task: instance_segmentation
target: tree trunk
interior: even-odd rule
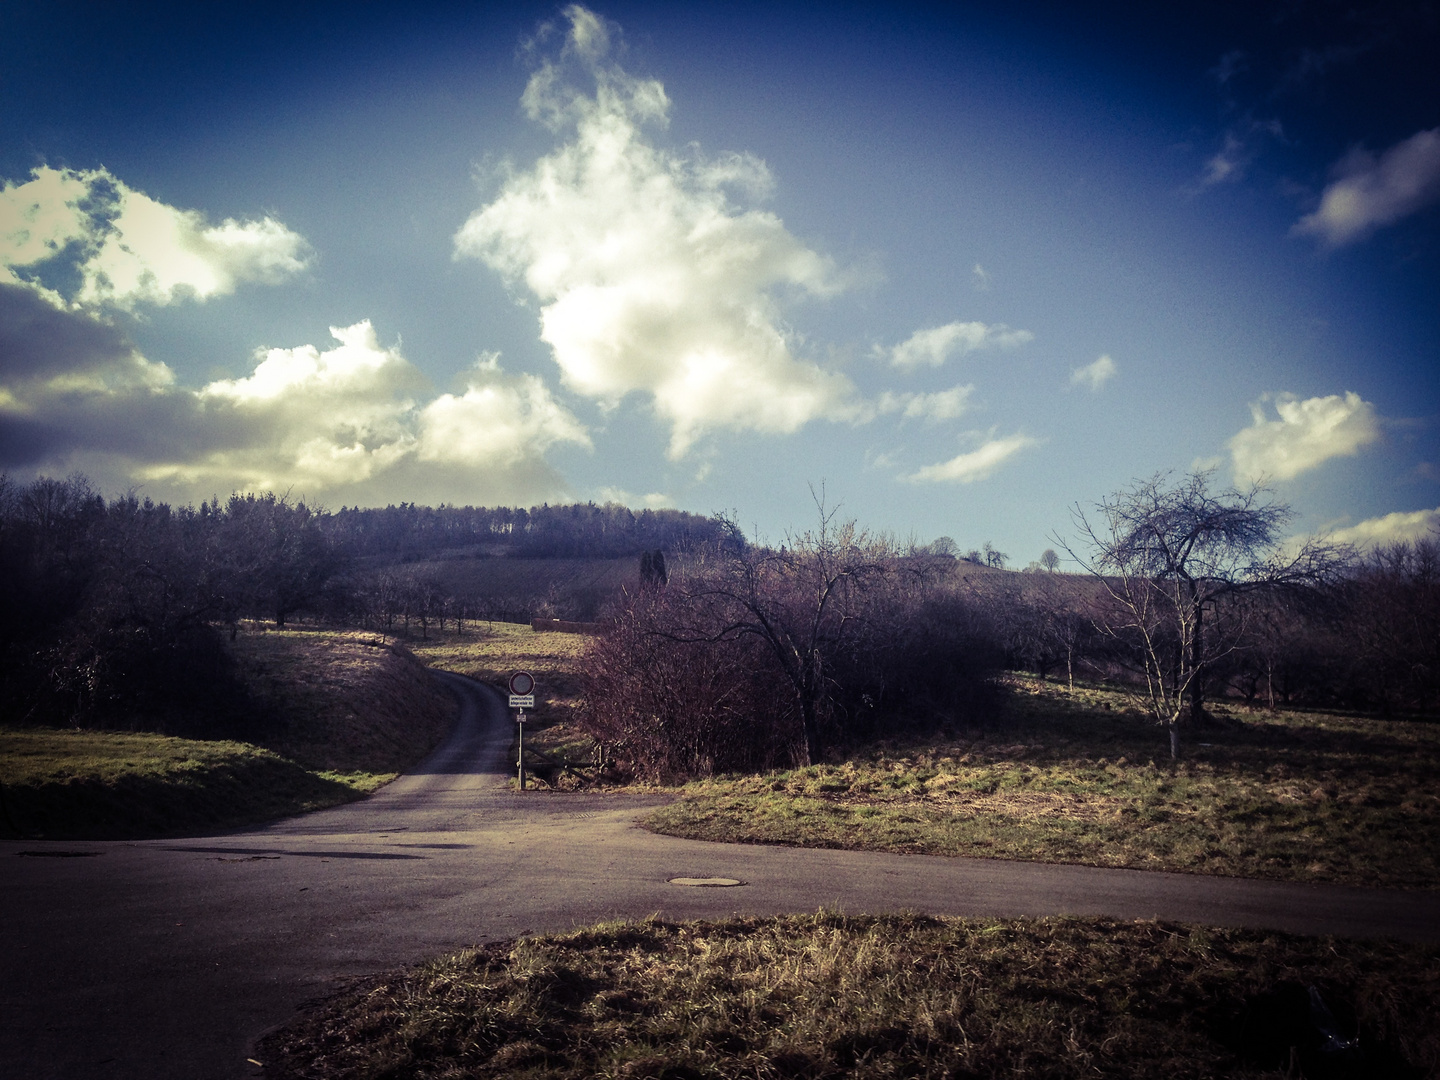
[[[1172,720],[1168,725],[1168,730],[1170,742],[1170,747],[1172,760],[1178,760],[1180,748],[1179,726],[1178,721]]]
[[[818,729],[817,712],[813,701],[808,694],[802,697],[801,706],[802,732],[805,744],[805,758],[804,765],[813,765],[819,762],[822,751],[822,746]]]
[[[1198,726],[1203,723],[1204,712],[1203,657],[1203,605],[1197,603],[1194,609],[1195,615],[1190,658],[1191,673],[1190,686],[1190,719],[1192,724]]]

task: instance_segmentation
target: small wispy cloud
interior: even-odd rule
[[[1243,50],[1237,49],[1226,52],[1213,67],[1206,73],[1220,86],[1225,86],[1247,68],[1247,58]]]
[[[1217,153],[1207,160],[1199,182],[1202,188],[1239,180],[1243,175],[1247,160],[1245,144],[1232,133],[1227,133],[1223,147]]]
[[[1109,380],[1117,374],[1118,367],[1108,354],[1104,354],[1088,365],[1073,369],[1070,379],[1071,385],[1080,385],[1088,387],[1092,392],[1097,391]]]
[[[1401,542],[1413,542],[1420,539],[1440,535],[1440,508],[1408,512],[1396,512],[1362,521],[1354,525],[1329,531],[1326,537],[1333,542],[1350,545],[1363,550]]]
[[[1198,196],[1213,188],[1242,181],[1254,160],[1259,156],[1266,144],[1276,141],[1285,142],[1284,126],[1276,118],[1261,118],[1247,112],[1234,120],[1223,134],[1223,141],[1217,150],[1204,161],[1199,177],[1182,189],[1185,194]],[[1233,69],[1227,72],[1216,68],[1213,73],[1222,86],[1235,75]]]
[[[902,479],[913,482],[949,482],[966,484],[986,479],[997,469],[1021,451],[1038,444],[1039,440],[1021,433],[1001,438],[990,437],[976,449],[945,461],[923,467]]]
[[[658,509],[674,507],[674,499],[665,493],[655,492],[637,495],[623,488],[607,486],[601,488],[598,493],[602,503],[612,503],[631,508]]]
[[[1013,329],[1002,324],[988,325],[982,322],[955,322],[916,331],[910,338],[888,350],[877,350],[881,356],[888,356],[890,363],[898,368],[937,367],[943,365],[952,355],[989,348],[1013,348],[1033,340],[1034,336],[1030,331]]]
[[[975,289],[979,291],[984,291],[988,290],[990,283],[990,275],[978,261],[974,266],[972,272],[972,281]]]
[[[1301,218],[1290,231],[1294,236],[1312,236],[1331,249],[1361,240],[1378,227],[1389,225],[1440,200],[1440,127],[1421,131],[1387,149],[1378,157],[1357,147],[1332,169],[1336,177],[1324,190],[1317,209]]]
[[[968,408],[968,402],[975,389],[974,385],[964,385],[932,393],[897,393],[886,391],[881,395],[876,404],[877,411],[882,414],[899,414],[902,418],[941,421],[960,417]]]
[[[1236,482],[1243,483],[1289,479],[1338,456],[1353,456],[1380,437],[1380,422],[1374,407],[1352,391],[1345,394],[1300,400],[1295,394],[1280,394],[1273,397],[1277,419],[1266,419],[1265,398],[1251,405],[1253,423],[1228,440]]]

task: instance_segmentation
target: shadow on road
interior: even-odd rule
[[[237,855],[286,856],[352,859],[399,860],[424,860],[428,856],[399,853],[384,853],[345,851],[305,850],[261,848],[202,847],[186,846],[166,846],[164,850],[180,852],[201,853],[211,853],[221,855]]]

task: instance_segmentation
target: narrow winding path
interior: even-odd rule
[[[1390,892],[1009,862],[702,843],[652,835],[634,826],[635,818],[660,800],[621,796],[520,794],[508,789],[511,722],[497,693],[468,679],[446,675],[462,704],[459,722],[447,741],[416,770],[363,801],[244,832],[200,839],[118,843],[0,843],[0,1074],[18,1079],[216,1080],[261,1075],[247,1059],[257,1038],[345,980],[487,940],[565,929],[609,917],[695,918],[808,910],[831,904],[852,912],[912,909],[955,915],[1099,914],[1414,940],[1440,940],[1440,894]],[[679,876],[738,878],[736,889],[694,889],[668,883]],[[85,855],[40,858],[19,855],[42,848]]]

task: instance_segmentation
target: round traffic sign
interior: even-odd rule
[[[530,673],[522,671],[514,672],[509,681],[509,690],[512,695],[528,695],[533,693],[535,685],[535,679]]]

